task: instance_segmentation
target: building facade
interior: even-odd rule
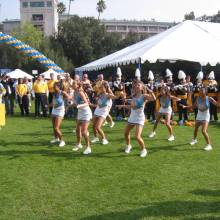
[[[34,26],[39,28],[47,36],[52,35],[57,32],[58,28],[58,23],[66,20],[72,17],[74,15],[69,15],[65,14],[58,16],[57,9],[57,0],[43,0],[45,1],[39,0],[20,0],[21,4],[21,20],[7,20],[3,22],[3,31],[10,34],[13,29],[18,26],[22,23],[29,22],[33,23]],[[122,38],[125,38],[127,34],[131,32],[140,34],[141,35],[149,37],[155,35],[164,31],[175,25],[175,23],[171,22],[166,22],[148,21],[142,20],[144,21],[130,20],[118,20],[115,19],[111,20],[101,20],[101,22],[106,28],[107,32],[112,33],[117,33],[121,34]]]
[[[164,31],[175,25],[177,23],[171,22],[158,22],[153,20],[151,21],[142,20],[144,21],[131,20],[116,20],[118,19],[106,20],[105,19],[100,21],[106,27],[106,31],[110,33],[120,33],[123,39],[127,34],[131,32],[141,34],[139,35],[150,36],[148,37],[155,35]],[[74,15],[71,15],[64,14],[60,16],[60,21],[64,21],[70,18]]]
[[[3,26],[3,30],[1,30],[5,33],[11,34],[12,31],[20,26],[20,20],[18,19],[15,19],[11,20],[6,20],[2,22]]]
[[[164,31],[168,29],[174,25],[174,23],[165,22],[149,21],[124,20],[102,20],[102,23],[105,25],[107,32],[112,32],[121,34],[123,38],[130,32],[137,33],[141,35],[146,35],[150,37],[151,36],[155,35]]]
[[[58,0],[20,0],[20,9],[21,23],[31,22],[32,24],[40,30],[47,36],[48,36],[52,35],[56,33],[58,29],[58,26],[59,18],[57,10]]]

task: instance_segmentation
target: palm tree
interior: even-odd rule
[[[75,1],[73,0],[69,0],[69,5],[68,14],[68,18],[70,14],[70,9],[72,1]]]
[[[98,21],[100,18],[101,13],[103,13],[106,8],[106,5],[104,0],[99,0],[97,4],[97,7],[96,8],[98,12]]]
[[[66,10],[66,8],[63,2],[60,2],[59,4],[58,2],[57,9],[58,14],[62,15]]]

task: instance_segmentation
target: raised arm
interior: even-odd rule
[[[170,97],[172,100],[177,102],[181,100],[181,99],[175,96],[170,96]]]
[[[209,97],[209,101],[213,104],[218,107],[220,107],[220,103],[216,101],[216,100],[211,97]]]

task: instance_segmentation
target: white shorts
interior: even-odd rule
[[[198,115],[197,113],[196,121],[204,121],[209,122],[210,120],[210,115],[209,110],[207,110],[203,112],[199,110],[198,111]]]
[[[52,113],[51,112],[52,116],[56,117],[60,117],[63,118],[65,114],[65,107],[63,106],[59,106],[61,107],[54,108],[53,106]]]
[[[144,126],[145,122],[145,115],[143,111],[141,110],[131,110],[131,113],[128,119],[128,123],[138,125]]]
[[[96,107],[95,111],[94,112],[94,116],[102,117],[102,118],[106,119],[106,118],[109,114],[110,108],[109,110],[109,106],[101,108],[100,107]]]
[[[77,118],[77,120],[82,121],[90,121],[92,118],[92,112],[89,106],[87,106],[81,109],[78,109]]]
[[[165,115],[171,115],[172,113],[172,109],[170,105],[168,108],[166,108],[160,107],[159,112],[160,114]]]

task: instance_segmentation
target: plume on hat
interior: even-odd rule
[[[186,75],[184,71],[180,70],[178,74],[178,78],[179,80],[187,78],[186,77]]]
[[[154,80],[154,75],[152,71],[150,70],[148,74],[148,79],[150,80]]]

